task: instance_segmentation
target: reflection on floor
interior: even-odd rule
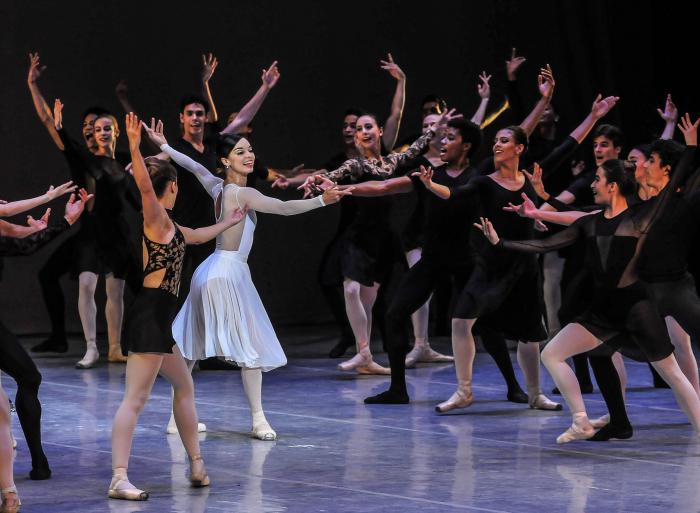
[[[123,394],[124,365],[103,363],[90,370],[78,371],[72,365],[79,357],[79,342],[73,340],[71,356],[47,355],[36,359],[43,374],[42,393],[45,447],[55,476],[49,481],[28,481],[29,458],[16,418],[12,429],[19,442],[15,465],[16,482],[27,512],[191,512],[435,512],[458,511],[523,513],[642,512],[681,513],[700,509],[700,445],[669,390],[653,389],[646,365],[628,364],[630,387],[627,395],[630,415],[636,429],[634,439],[607,443],[579,442],[557,447],[554,438],[570,424],[568,412],[539,412],[505,401],[504,386],[493,361],[484,353],[477,356],[474,406],[457,414],[437,415],[433,406],[453,393],[455,378],[452,365],[423,366],[408,372],[412,404],[404,406],[365,406],[362,399],[387,387],[386,377],[361,377],[336,371],[337,360],[318,358],[334,343],[324,333],[298,329],[282,337],[291,361],[287,367],[264,375],[264,403],[268,418],[280,437],[272,443],[249,438],[250,418],[238,371],[200,371],[195,373],[198,412],[210,431],[201,435],[203,453],[212,482],[210,489],[188,488],[186,455],[178,437],[164,434],[169,414],[170,391],[166,381],[159,379],[137,429],[129,472],[132,481],[152,494],[145,504],[106,499],[110,474],[110,434],[112,418]],[[592,417],[604,413],[604,404],[597,393],[585,397]],[[14,384],[6,375],[2,383],[13,397]],[[543,369],[544,390],[552,390],[551,380]],[[436,348],[449,350],[449,341],[440,338]]]

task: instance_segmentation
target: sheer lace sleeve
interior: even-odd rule
[[[0,256],[28,255],[37,251],[57,237],[59,235],[71,227],[66,220],[62,219],[61,223],[56,225],[51,226],[41,231],[24,238],[19,238],[0,236]]]
[[[435,131],[433,129],[429,129],[414,142],[406,151],[398,153],[394,153],[384,157],[385,160],[389,160],[394,168],[395,168],[407,161],[412,160],[420,156],[425,150],[427,148],[430,141],[435,135]]]
[[[326,177],[332,181],[337,183],[344,178],[349,177],[360,177],[363,173],[362,165],[359,159],[348,159],[336,169],[325,174]]]
[[[258,191],[252,188],[246,187],[239,189],[237,197],[240,205],[259,212],[282,215],[286,216],[300,214],[323,206],[322,197],[318,196],[312,199],[283,201],[263,195]]]
[[[214,175],[206,168],[186,155],[183,154],[166,144],[160,146],[161,151],[165,151],[176,163],[188,171],[194,174],[197,179],[202,185],[212,198],[216,198],[216,196],[221,190],[222,179]]]

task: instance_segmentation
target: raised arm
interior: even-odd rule
[[[548,63],[545,68],[541,68],[538,77],[538,87],[540,94],[540,98],[533,109],[522,123],[520,123],[520,127],[525,131],[528,137],[532,134],[540,119],[544,111],[551,101],[555,86],[555,82],[551,68]]]
[[[280,73],[277,67],[277,61],[274,61],[268,69],[263,69],[261,78],[262,82],[261,86],[255,94],[238,113],[234,120],[228,126],[222,130],[221,134],[233,134],[237,133],[245,127],[252,121],[271,89],[275,87],[280,77]]]
[[[491,222],[486,218],[481,217],[479,222],[474,223],[475,228],[481,231],[483,234],[492,245],[496,245],[504,249],[530,253],[542,253],[557,250],[571,245],[581,238],[583,234],[582,227],[584,223],[589,222],[589,219],[584,219],[578,220],[562,231],[545,238],[541,239],[514,241],[500,239]]]
[[[526,60],[526,58],[521,56],[517,56],[516,48],[512,48],[511,56],[509,60],[506,61],[507,87],[507,97],[509,106],[512,113],[512,119],[520,119],[525,116],[522,99],[518,89],[517,72],[520,67]]]
[[[477,85],[478,92],[480,99],[480,103],[476,111],[470,121],[480,127],[483,122],[490,97],[490,87],[489,82],[492,75],[486,75],[485,70],[478,76],[481,83]]]
[[[558,212],[538,209],[532,200],[524,193],[522,193],[523,203],[519,205],[515,205],[511,203],[504,207],[503,210],[513,212],[517,214],[521,217],[525,217],[535,220],[544,221],[556,224],[567,226],[571,225],[577,220],[582,217],[600,212],[600,210],[590,211],[581,211],[569,210]]]
[[[0,217],[9,217],[27,211],[51,201],[65,194],[74,192],[77,188],[71,180],[55,188],[51,185],[46,193],[38,197],[1,204],[0,205]]]
[[[210,89],[209,82],[213,75],[218,65],[218,59],[210,52],[208,55],[202,54],[202,67],[201,76],[202,94],[204,98],[209,104],[210,109],[207,115],[207,123],[216,123],[218,120],[218,115]]]
[[[177,164],[195,175],[195,176],[212,198],[216,196],[215,188],[219,185],[223,183],[222,179],[214,175],[206,168],[192,159],[169,146],[163,132],[163,124],[161,120],[157,121],[152,117],[150,127],[144,124],[143,125],[150,140],[172,159]]]
[[[45,127],[57,147],[63,152],[64,146],[60,138],[54,125],[54,121],[51,110],[39,89],[37,81],[46,67],[41,65],[38,52],[29,54],[30,63],[27,82],[34,106],[37,114],[41,122]]]
[[[658,113],[664,122],[664,129],[659,139],[673,139],[674,134],[678,117],[678,111],[673,101],[670,92],[666,98],[664,109],[663,111],[657,108]]]
[[[610,111],[616,104],[620,98],[615,96],[611,96],[604,98],[599,94],[593,102],[590,112],[584,120],[571,132],[570,136],[580,144],[587,136],[598,121],[610,112]]]
[[[142,206],[143,210],[144,228],[148,227],[160,231],[160,229],[167,229],[169,219],[163,206],[159,203],[155,192],[144,160],[140,150],[141,134],[141,128],[142,124],[138,117],[132,113],[127,113],[125,123],[132,163],[132,170],[134,179],[141,195]]]
[[[384,125],[382,140],[384,147],[389,151],[394,148],[398,135],[404,107],[406,78],[405,74],[401,69],[394,61],[391,53],[388,52],[387,61],[380,60],[381,68],[387,71],[396,81],[396,87],[391,106],[391,112]]]

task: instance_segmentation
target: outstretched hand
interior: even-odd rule
[[[334,184],[331,188],[324,190],[322,197],[324,204],[327,205],[333,204],[339,202],[343,196],[352,195],[353,187],[349,187],[345,189],[339,189],[337,185]]]
[[[433,171],[432,167],[426,167],[421,164],[420,170],[411,174],[411,176],[417,176],[421,181],[428,190],[432,184]]]
[[[142,125],[145,130],[147,135],[152,142],[158,147],[167,144],[167,140],[164,135],[164,127],[163,122],[152,117],[150,127],[142,122]]]
[[[538,88],[540,93],[543,98],[551,99],[554,91],[555,86],[555,82],[552,69],[550,65],[546,64],[545,68],[541,68],[538,77]]]
[[[536,219],[536,216],[538,209],[534,202],[529,198],[525,192],[520,194],[524,202],[519,205],[515,205],[509,201],[508,206],[502,208],[505,211],[513,212],[517,214],[521,217]]]
[[[54,125],[57,130],[61,130],[62,126],[62,113],[64,105],[61,100],[57,98],[54,103],[53,115],[54,121]]]
[[[510,59],[506,61],[506,65],[507,77],[509,81],[516,81],[516,73],[520,66],[526,61],[526,57],[518,56],[516,54],[516,48],[513,46]]]
[[[441,135],[442,131],[446,128],[449,121],[463,117],[463,115],[455,112],[457,111],[453,108],[442,113],[440,117],[435,124],[435,129],[436,135]]]
[[[51,208],[47,208],[47,209],[40,219],[36,220],[30,215],[28,215],[26,220],[29,227],[33,228],[33,232],[37,232],[46,229],[48,226],[48,222],[51,212]]]
[[[380,67],[385,70],[388,71],[391,76],[398,81],[405,80],[406,76],[402,70],[394,61],[391,53],[387,53],[387,61],[380,60]]]
[[[50,202],[51,201],[67,193],[71,193],[75,191],[78,187],[71,182],[73,181],[69,181],[56,187],[50,186],[48,190],[45,194]]]
[[[263,69],[261,78],[263,86],[267,87],[268,89],[272,89],[277,83],[280,77],[280,73],[277,67],[278,61],[274,61],[268,69]]]
[[[142,124],[137,115],[132,112],[126,114],[125,122],[126,130],[130,146],[139,147],[141,140],[141,124]]]
[[[687,146],[697,146],[697,138],[698,128],[700,124],[700,118],[694,123],[692,123],[691,118],[687,112],[681,119],[680,123],[678,123],[678,127],[683,134]]]
[[[591,113],[595,119],[599,119],[605,116],[616,104],[620,98],[615,96],[611,96],[604,98],[599,94],[594,101],[591,109]]]
[[[303,198],[307,198],[315,196],[324,192],[321,186],[324,182],[329,182],[334,185],[336,184],[327,178],[320,175],[309,175],[304,181],[296,190],[303,190],[304,192]]]
[[[38,52],[29,54],[30,63],[27,80],[29,84],[35,83],[40,77],[42,73],[46,68],[46,66],[42,66],[40,62],[40,58]]]
[[[542,199],[547,200],[549,197],[548,193],[546,193],[543,182],[542,174],[542,169],[538,163],[533,163],[533,172],[529,173],[526,169],[521,171],[526,177],[532,186],[538,196]]]
[[[480,230],[487,239],[492,245],[496,245],[499,243],[500,239],[492,224],[488,218],[480,217],[480,222],[474,223],[473,224],[476,228]]]
[[[663,111],[657,108],[658,113],[665,123],[670,124],[676,124],[678,117],[678,110],[673,101],[670,93],[667,95]]]
[[[201,77],[202,83],[208,83],[215,71],[218,65],[218,60],[211,52],[207,55],[202,53],[202,68]]]
[[[78,192],[79,196],[77,200],[74,193],[71,194],[67,203],[66,202],[64,217],[69,224],[72,225],[76,222],[84,210],[86,203],[95,196],[92,194],[88,194],[86,190],[81,188]]]
[[[481,83],[477,85],[478,93],[481,99],[488,99],[490,96],[490,87],[489,82],[491,78],[491,75],[486,75],[486,71],[482,71],[482,72],[479,76]]]

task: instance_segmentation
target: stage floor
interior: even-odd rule
[[[122,397],[124,365],[102,363],[86,372],[72,368],[79,357],[79,342],[72,341],[70,355],[36,357],[43,376],[42,391],[44,444],[53,472],[52,480],[35,482],[26,477],[31,466],[21,430],[14,414],[13,431],[19,443],[15,463],[15,477],[25,512],[57,513],[128,512],[435,512],[458,511],[523,513],[634,512],[684,513],[700,511],[700,445],[669,390],[653,389],[646,365],[629,363],[628,408],[636,433],[631,440],[602,443],[578,442],[558,447],[554,438],[569,425],[569,412],[543,412],[507,402],[501,376],[489,356],[480,353],[475,367],[474,405],[456,414],[437,415],[434,404],[447,398],[454,390],[455,377],[452,365],[429,365],[408,371],[411,405],[365,406],[362,399],[387,387],[386,377],[360,377],[335,370],[338,360],[311,357],[312,353],[325,354],[331,344],[324,333],[296,330],[282,338],[290,359],[288,366],[264,375],[263,396],[267,417],[280,436],[277,442],[263,442],[249,438],[250,415],[237,371],[200,371],[194,373],[199,417],[209,430],[201,435],[202,451],[212,482],[211,488],[195,489],[188,487],[186,455],[178,436],[164,434],[170,410],[170,387],[159,377],[137,428],[129,471],[131,481],[152,494],[147,502],[137,503],[106,499],[110,475],[110,423]],[[585,396],[591,417],[604,413],[604,404],[598,393]],[[3,375],[3,387],[14,397],[14,381]],[[543,368],[544,388],[549,392],[553,382]],[[445,349],[450,342],[440,338],[436,347]],[[385,354],[376,358],[386,364]],[[28,347],[37,340],[24,340]]]

